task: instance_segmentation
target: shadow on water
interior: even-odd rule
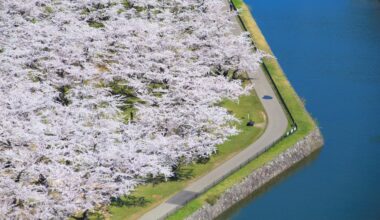
[[[284,181],[291,176],[302,169],[306,168],[308,166],[315,160],[319,157],[321,150],[322,149],[318,149],[309,156],[300,161],[294,165],[284,172],[274,178],[267,183],[258,190],[254,192],[250,195],[233,206],[227,210],[222,214],[218,217],[217,216],[216,220],[221,220],[230,219],[231,216],[236,213],[247,205],[253,203],[251,202],[263,195],[277,185],[278,185],[283,181]]]

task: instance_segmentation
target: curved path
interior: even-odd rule
[[[184,205],[189,201],[205,191],[232,172],[238,169],[243,163],[251,158],[259,155],[269,146],[275,141],[279,139],[286,131],[288,123],[287,118],[280,103],[275,94],[262,68],[260,68],[257,74],[253,75],[252,73],[248,75],[254,83],[254,87],[258,96],[261,100],[268,117],[268,123],[265,131],[260,138],[245,149],[211,171],[190,184],[180,192],[176,194],[163,203],[152,209],[140,218],[142,220],[150,220],[163,219]],[[238,35],[242,31],[239,24],[236,23],[234,32]]]

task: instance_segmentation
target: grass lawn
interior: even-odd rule
[[[149,210],[158,205],[171,196],[184,188],[190,183],[209,171],[251,144],[262,134],[266,126],[266,115],[259,99],[253,90],[249,95],[239,97],[239,102],[234,102],[229,100],[225,100],[219,104],[227,109],[243,122],[240,124],[236,124],[237,128],[242,131],[238,135],[232,136],[224,143],[218,146],[218,153],[211,157],[211,159],[206,163],[196,163],[186,166],[186,169],[192,171],[192,177],[189,179],[178,181],[173,181],[163,182],[155,185],[151,184],[139,186],[131,195],[134,198],[142,198],[148,202],[144,205],[139,206],[123,205],[128,202],[122,202],[117,205],[113,205],[107,208],[108,212],[106,218],[118,220],[136,219]],[[248,113],[251,120],[255,121],[256,123],[254,127],[245,126],[249,119],[248,118]],[[98,219],[95,215],[91,218]],[[128,199],[122,198],[123,201]]]
[[[264,62],[275,83],[286,103],[298,127],[297,131],[293,134],[282,140],[274,146],[254,160],[200,196],[190,202],[167,219],[174,220],[183,219],[190,215],[207,203],[213,204],[219,197],[225,191],[232,186],[242,181],[243,179],[254,171],[273,159],[292,146],[299,140],[311,132],[316,126],[316,124],[306,110],[302,102],[290,84],[276,59],[270,58],[264,60]],[[250,32],[253,40],[258,48],[270,54],[273,54],[270,48],[246,5],[240,0],[233,0],[234,4],[241,9],[240,15],[249,32]]]

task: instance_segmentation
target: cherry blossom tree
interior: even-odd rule
[[[0,213],[0,219],[64,218],[75,213],[109,204],[110,198],[128,194],[139,184],[143,184],[148,176],[170,178],[173,174],[173,167],[184,159],[188,163],[198,159],[210,157],[216,150],[216,146],[238,132],[229,122],[238,120],[216,104],[223,99],[235,99],[251,88],[243,88],[240,80],[226,76],[229,70],[238,74],[255,71],[263,55],[260,51],[254,53],[246,33],[237,36],[233,34],[231,21],[234,15],[225,8],[222,0],[90,0],[79,1],[59,0],[27,0],[23,1],[3,0],[0,4]],[[116,93],[110,85],[115,83],[128,92]]]

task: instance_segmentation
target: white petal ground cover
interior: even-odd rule
[[[203,157],[208,157],[216,151],[216,146],[238,132],[228,123],[237,120],[224,109],[215,105],[224,98],[233,99],[246,92],[239,80],[224,76],[229,69],[239,72],[255,71],[261,58],[261,53],[253,53],[247,36],[233,36],[229,17],[234,16],[223,8],[223,0],[77,0],[1,0],[0,5],[0,219],[36,219],[63,218],[77,212],[108,204],[111,198],[127,194],[148,177],[163,176],[167,178],[173,175],[173,167],[180,159],[190,162]],[[115,87],[123,89],[124,93],[115,91]]]

